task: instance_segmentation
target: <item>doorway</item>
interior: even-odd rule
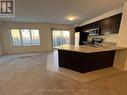
[[[57,30],[53,29],[52,32],[53,48],[59,46],[66,44],[71,44],[70,31],[66,30]]]

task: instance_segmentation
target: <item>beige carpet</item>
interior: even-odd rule
[[[21,54],[19,55],[9,55],[1,57],[0,58],[0,95],[127,95],[127,72],[123,72],[118,74],[107,77],[92,81],[84,83],[78,81],[72,80],[72,79],[53,72],[47,70],[47,57],[48,53],[45,52],[43,53]]]

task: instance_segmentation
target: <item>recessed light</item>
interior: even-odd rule
[[[77,17],[75,16],[69,16],[65,18],[68,19],[66,20],[73,21],[77,19]]]
[[[69,17],[68,20],[72,21],[76,18],[73,17]]]

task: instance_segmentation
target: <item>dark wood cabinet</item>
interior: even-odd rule
[[[80,27],[75,27],[75,32],[80,32],[81,31]]]
[[[112,67],[113,65],[114,58],[115,54],[115,50],[107,51],[100,52],[90,53],[84,53],[72,51],[64,50],[58,50],[58,52],[59,58],[58,56],[59,62],[59,66],[62,67],[73,70],[83,73],[96,70],[109,67]]]
[[[101,35],[106,34],[110,34],[119,33],[120,24],[121,22],[122,14],[119,14],[114,16],[98,21],[99,22],[98,27],[102,28],[101,29],[100,34],[103,34]]]
[[[80,32],[90,29],[96,28],[100,28],[100,35],[108,34],[112,34],[120,32],[119,31],[120,26],[122,15],[122,13],[115,15],[101,20],[91,23],[90,24],[79,27],[77,27],[76,26],[75,31]]]
[[[84,42],[87,42],[88,37],[88,33],[82,32],[80,32],[80,40],[79,44],[82,45],[84,45]]]

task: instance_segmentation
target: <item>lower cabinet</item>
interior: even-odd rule
[[[114,62],[115,50],[111,51],[100,52],[94,53],[83,53],[70,51],[62,50],[58,50],[59,62],[59,66],[62,67],[76,71],[83,73],[96,70],[109,67],[112,67]]]

